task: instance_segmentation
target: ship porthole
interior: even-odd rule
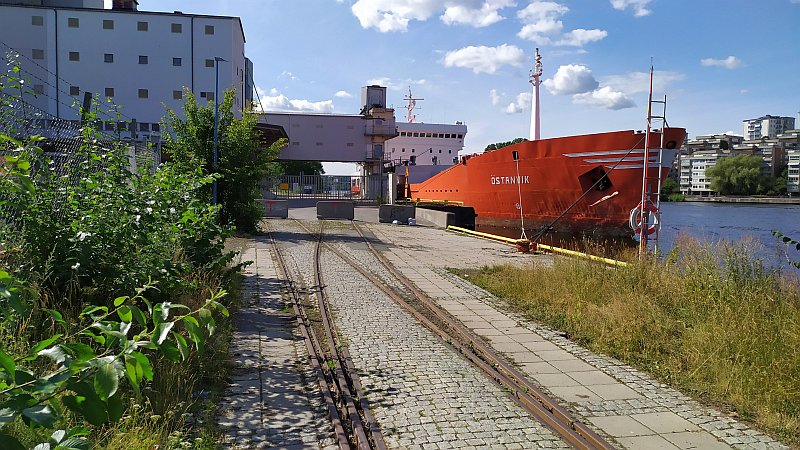
[[[668,141],[666,145],[667,150],[668,149],[672,149],[676,148],[677,145],[675,141]]]

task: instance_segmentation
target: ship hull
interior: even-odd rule
[[[416,201],[457,202],[475,208],[477,224],[517,228],[536,229],[552,225],[551,231],[609,236],[633,236],[633,231],[628,224],[631,210],[641,202],[645,132],[624,131],[529,141],[471,157],[462,157],[461,162],[421,183],[411,185],[412,199]],[[667,176],[677,152],[685,137],[685,128],[667,128],[663,140],[660,132],[651,133],[648,155],[648,192],[656,192],[659,178],[663,181]],[[658,147],[663,146],[660,162]]]

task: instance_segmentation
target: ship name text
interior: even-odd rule
[[[491,176],[491,185],[516,184],[529,184],[529,176]]]

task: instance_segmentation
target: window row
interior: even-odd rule
[[[95,123],[98,129],[106,131],[134,131],[132,129],[133,122],[119,122],[107,121],[105,122],[101,122]],[[145,132],[160,132],[160,123],[135,122],[137,130],[136,131]]]
[[[77,97],[81,94],[81,90],[79,86],[69,86],[69,95]],[[112,87],[104,88],[103,93],[105,97],[113,98],[116,93],[116,89]],[[138,98],[145,99],[149,99],[149,89],[137,89],[137,94]],[[183,90],[172,90],[172,100],[183,100]],[[201,98],[205,98],[209,100],[213,100],[213,91],[209,92],[203,91],[201,94]],[[44,93],[44,89],[43,85],[34,85],[34,91],[40,94]]]
[[[35,60],[45,60],[45,53],[44,49],[32,49],[31,58]],[[67,60],[77,62],[81,61],[81,53],[76,51],[69,51]],[[105,63],[114,63],[115,59],[115,54],[111,53],[105,53],[103,59]],[[138,55],[138,64],[143,65],[149,64],[149,55]],[[183,58],[179,57],[172,57],[172,66],[179,67],[183,65]],[[215,68],[215,59],[205,59],[204,62],[205,67],[210,68]]]
[[[431,138],[429,137],[438,138],[455,138],[462,139],[464,134],[442,133],[436,133],[414,132],[409,132],[401,131],[399,136],[416,137],[426,137]]]
[[[66,19],[68,28],[80,28],[80,18],[74,17],[70,17]],[[38,15],[31,16],[31,24],[34,26],[44,26],[44,16]],[[115,21],[112,19],[102,19],[102,29],[111,30],[115,29]],[[170,23],[170,29],[172,33],[183,33],[183,24],[179,23]],[[149,22],[145,21],[137,21],[136,30],[139,31],[149,31]],[[204,25],[204,34],[209,35],[215,35],[215,25]]]
[[[405,148],[401,148],[401,153],[407,152]],[[392,153],[396,153],[396,148],[392,148]],[[411,153],[415,153],[415,150],[417,149],[412,148],[411,151]],[[432,149],[428,149],[428,153],[433,153],[433,151]],[[448,149],[448,154],[452,154],[452,149],[450,149],[449,151]],[[441,148],[440,150],[439,148],[438,153],[441,154],[442,152]]]

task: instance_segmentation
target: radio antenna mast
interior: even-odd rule
[[[416,107],[416,101],[425,99],[421,98],[414,98],[411,89],[409,85],[408,94],[403,99],[407,101],[407,105],[404,107],[407,111],[406,119],[408,123],[412,123],[416,120],[416,115],[412,113]]]

